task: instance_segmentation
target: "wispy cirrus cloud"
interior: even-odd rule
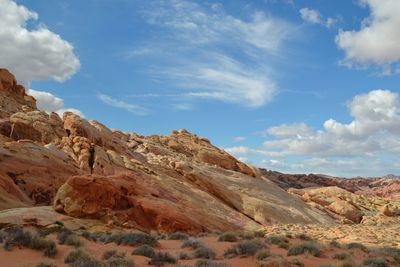
[[[225,102],[238,104],[249,107],[259,107],[271,101],[278,90],[278,86],[274,74],[273,61],[284,56],[284,49],[287,41],[295,35],[296,28],[286,21],[269,16],[258,10],[251,11],[246,18],[229,15],[220,4],[199,3],[185,0],[162,0],[158,1],[149,1],[141,11],[142,15],[150,25],[164,29],[162,34],[157,38],[157,42],[147,43],[145,47],[137,47],[128,51],[129,57],[148,57],[152,47],[157,48],[153,51],[165,51],[161,53],[155,52],[157,63],[149,72],[159,80],[166,81],[175,88],[188,91],[180,93],[184,97],[202,99],[212,99]]]
[[[311,24],[317,24],[322,25],[328,28],[332,27],[337,23],[337,19],[331,18],[330,17],[325,19],[319,11],[315,9],[309,8],[301,8],[299,11],[301,18],[305,21]]]
[[[146,115],[149,113],[148,110],[141,106],[125,102],[126,101],[119,100],[112,97],[108,95],[100,93],[97,93],[97,98],[102,102],[107,105],[118,108],[123,109],[136,115]]]

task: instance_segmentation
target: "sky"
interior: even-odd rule
[[[38,107],[49,112],[73,111],[87,119],[97,120],[111,128],[148,135],[153,134],[167,135],[174,129],[184,128],[201,136],[209,138],[213,143],[241,160],[259,167],[289,173],[318,173],[346,177],[364,176],[371,177],[392,174],[400,175],[400,87],[400,0],[237,0],[233,1],[149,0],[53,0],[0,0],[0,66],[9,69],[37,100]]]

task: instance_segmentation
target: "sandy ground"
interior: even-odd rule
[[[67,266],[64,262],[65,255],[74,248],[66,245],[57,245],[58,253],[56,257],[51,259],[44,257],[42,252],[36,251],[29,249],[16,247],[10,252],[0,248],[0,266],[9,267],[34,267],[40,262],[44,261],[53,263],[60,267]],[[301,260],[307,267],[319,266],[325,264],[331,264],[335,265],[342,262],[331,258],[336,253],[342,253],[344,252],[352,254],[352,261],[360,265],[363,259],[367,258],[368,254],[357,249],[349,250],[334,248],[326,244],[322,256],[318,258],[310,255],[287,256],[287,250],[278,247],[274,245],[268,245],[270,251],[274,254],[280,255],[289,261],[296,258]],[[214,236],[207,237],[199,238],[206,246],[214,251],[217,255],[215,261],[225,263],[232,267],[255,267],[259,266],[256,261],[255,256],[247,257],[237,257],[230,259],[225,259],[223,256],[224,251],[238,242],[218,242],[218,238]],[[84,243],[84,249],[93,257],[100,260],[104,252],[108,250],[115,249],[122,252],[126,252],[127,258],[133,259],[136,267],[144,266],[148,266],[149,258],[142,256],[131,256],[133,248],[129,246],[119,246],[113,243],[106,244],[93,242],[80,238]],[[160,240],[160,245],[157,250],[170,253],[172,255],[176,256],[183,251],[191,255],[191,249],[181,249],[182,241],[178,240]],[[194,265],[198,259],[180,260],[177,264],[186,265]],[[295,245],[305,241],[297,239],[290,239],[290,246]],[[49,236],[48,238],[54,239],[56,236]],[[392,264],[391,266],[400,266]]]

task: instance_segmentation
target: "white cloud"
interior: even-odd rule
[[[64,101],[60,98],[50,93],[42,91],[35,90],[33,89],[29,89],[26,93],[34,97],[37,101],[37,105],[38,109],[43,110],[47,112],[55,112],[61,117],[62,117],[64,112],[69,111],[74,113],[80,116],[80,117],[84,117],[83,113],[80,111],[76,109],[72,108],[66,108],[64,105]]]
[[[329,28],[333,26],[337,21],[336,19],[330,18],[324,19],[320,12],[318,10],[307,8],[301,8],[299,11],[302,19],[307,22],[313,24],[319,24],[325,26]]]
[[[39,17],[38,14],[10,0],[0,0],[0,65],[7,68],[16,75],[21,84],[28,88],[29,81],[34,80],[42,80],[53,79],[57,81],[63,81],[73,75],[80,68],[80,63],[73,51],[73,46],[68,42],[64,40],[57,34],[48,30],[45,26],[41,24],[32,30],[27,28],[27,21],[37,21]]]
[[[352,30],[348,31],[340,30],[336,37],[336,45],[345,52],[345,58],[341,63],[346,66],[350,67],[359,66],[366,66],[370,64],[376,64],[386,68],[383,72],[388,73],[387,66],[400,60],[400,30],[400,1],[396,0],[359,0],[366,6],[370,7],[370,16],[362,21],[360,30]]]
[[[250,157],[248,156],[264,157],[263,166],[274,166],[272,160],[279,158],[281,162],[292,157],[301,158],[295,161],[289,159],[287,165],[280,164],[281,169],[313,172],[327,170],[333,173],[335,166],[342,169],[341,175],[347,172],[354,174],[358,172],[365,175],[369,172],[383,171],[379,164],[384,164],[391,172],[396,171],[395,160],[386,160],[400,153],[400,97],[398,93],[385,90],[374,90],[364,94],[357,95],[347,104],[353,119],[350,123],[343,123],[333,119],[326,120],[323,125],[323,130],[313,130],[304,123],[297,123],[290,125],[283,125],[270,128],[265,132],[274,138],[264,142],[261,148],[255,149],[242,146],[225,149],[236,156]],[[370,167],[366,166],[368,162],[374,163],[375,171]],[[400,171],[399,167],[396,172]]]
[[[193,109],[193,106],[191,104],[185,103],[176,103],[178,104],[173,104],[173,109],[179,111],[188,111]]]
[[[283,49],[287,41],[295,35],[295,27],[284,21],[266,15],[258,10],[251,13],[247,19],[232,16],[223,11],[223,5],[209,5],[205,3],[201,4],[183,0],[168,0],[166,1],[150,1],[142,13],[150,24],[164,28],[165,36],[158,36],[159,40],[154,45],[146,44],[146,46],[157,47],[157,51],[165,51],[158,67],[152,69],[154,76],[161,80],[166,80],[177,88],[191,90],[191,93],[182,93],[183,96],[194,98],[207,98],[232,103],[236,103],[250,107],[258,107],[270,102],[278,88],[271,69],[273,58],[284,56]],[[136,56],[143,49],[137,48],[132,50]],[[165,46],[160,48],[160,43]]]
[[[241,142],[246,140],[248,138],[241,136],[236,136],[238,137],[234,137],[233,140],[235,142]]]
[[[282,125],[269,128],[264,134],[268,134],[277,137],[296,137],[301,138],[302,136],[306,136],[310,133],[311,129],[304,123],[294,123],[294,124],[287,125],[289,124],[284,124]]]
[[[124,101],[115,99],[110,96],[103,94],[101,94],[101,93],[97,95],[98,99],[102,101],[104,103],[110,106],[123,109],[134,114],[139,115],[147,115],[148,113],[148,111],[144,108],[138,105],[136,105],[125,102]]]

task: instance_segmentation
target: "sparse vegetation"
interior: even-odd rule
[[[152,236],[148,234],[139,232],[132,232],[130,233],[123,233],[111,234],[103,237],[105,241],[105,243],[109,243],[113,242],[119,245],[127,245],[131,246],[142,245],[146,244],[152,246],[158,245],[158,241]]]
[[[260,261],[264,260],[270,256],[271,254],[268,250],[264,249],[260,250],[256,253],[256,260]]]
[[[256,254],[258,250],[259,250],[265,247],[264,246],[262,242],[258,239],[253,239],[255,240],[250,240],[233,246],[224,252],[224,257],[229,258],[230,258],[234,257],[238,255],[245,256],[251,256]]]
[[[186,234],[181,232],[177,232],[170,234],[168,237],[169,240],[185,240],[189,238],[190,237]]]
[[[342,260],[346,260],[350,258],[351,258],[350,254],[346,253],[337,253],[333,255],[333,259]]]
[[[387,248],[383,248],[377,251],[378,253],[383,255],[384,256],[394,257],[392,258],[398,263],[400,263],[400,249],[396,248],[392,248],[391,247]]]
[[[41,262],[37,264],[36,267],[58,267],[54,264],[49,262]]]
[[[318,245],[314,242],[306,242],[290,248],[287,254],[288,256],[299,255],[303,254],[308,253],[316,257],[319,257],[322,253],[322,252]]]
[[[193,255],[193,258],[199,258],[210,259],[214,259],[216,255],[215,252],[208,248],[203,246],[201,246],[197,248],[193,251],[192,257]]]
[[[292,264],[297,266],[304,267],[305,267],[305,265],[302,260],[301,260],[297,258],[293,259],[291,261]]]
[[[116,251],[118,250],[108,250],[103,253],[102,258],[103,260],[107,260],[113,257],[122,258],[124,258],[126,254],[127,253],[121,252]]]
[[[190,239],[185,240],[182,245],[181,247],[183,248],[187,248],[188,247],[194,249],[196,249],[200,247],[204,246],[202,242],[199,240],[188,238]]]
[[[288,249],[289,245],[289,240],[285,236],[279,235],[269,235],[268,237],[267,235],[266,241],[269,245],[270,244],[276,245],[281,248]]]
[[[363,263],[364,266],[377,267],[388,267],[390,266],[386,260],[387,259],[381,258],[368,258],[364,260]]]
[[[237,241],[237,237],[235,233],[231,232],[224,232],[226,233],[222,233],[219,237],[218,241],[225,242],[235,242]]]
[[[185,252],[180,252],[178,256],[179,259],[184,260],[191,259],[190,255]]]
[[[311,237],[303,233],[300,234],[296,236],[296,237],[302,240],[307,241],[311,241],[312,239]]]
[[[206,259],[200,259],[195,263],[195,267],[228,267],[228,265],[224,263],[220,263],[211,261]]]
[[[369,252],[369,249],[365,246],[363,244],[357,243],[350,243],[346,245],[346,248],[349,249],[359,249],[364,252],[367,253]]]
[[[331,242],[330,240],[330,246],[336,248],[341,248],[341,246],[336,240],[332,240]]]
[[[81,249],[74,249],[67,254],[64,260],[64,262],[74,267],[103,267],[101,263],[92,258],[85,252]]]
[[[150,265],[161,266],[165,264],[174,264],[176,263],[176,259],[168,253],[158,252],[152,257],[150,262],[149,263]]]
[[[151,258],[155,255],[155,251],[154,250],[151,246],[147,245],[142,245],[133,250],[132,255],[140,255]]]

